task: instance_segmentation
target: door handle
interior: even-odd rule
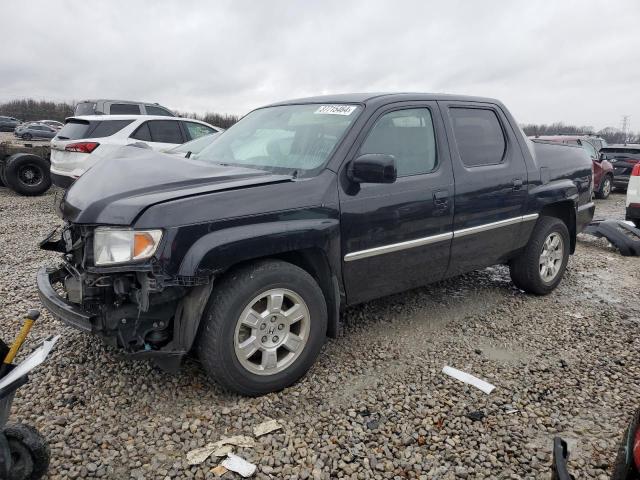
[[[521,178],[514,178],[513,181],[513,189],[514,191],[521,190],[523,185],[523,182]]]
[[[434,205],[440,208],[446,208],[448,203],[449,194],[448,191],[444,190],[440,190],[433,193],[433,197]]]

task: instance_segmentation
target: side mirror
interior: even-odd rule
[[[383,154],[364,154],[353,160],[348,166],[347,171],[347,175],[350,180],[357,183],[383,183],[387,184],[396,182],[397,176],[397,170],[394,156]]]

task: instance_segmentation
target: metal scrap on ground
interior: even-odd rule
[[[253,447],[255,444],[254,440],[250,437],[240,435],[222,439],[216,442],[210,443],[202,447],[192,450],[187,453],[187,460],[189,465],[197,465],[202,463],[212,455],[217,457],[221,457],[229,454],[232,450],[232,446],[243,447]]]
[[[254,427],[253,432],[256,437],[258,437],[272,432],[283,428],[276,420],[271,419],[260,424]]]
[[[495,387],[495,386],[466,372],[448,366],[444,366],[442,372],[442,373],[446,374],[463,382],[474,386],[482,391],[487,394],[490,394]]]
[[[251,463],[236,455],[229,453],[226,459],[220,464],[225,468],[232,471],[237,473],[246,478],[251,476],[255,473],[256,469],[256,465]]]

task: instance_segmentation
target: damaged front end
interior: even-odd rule
[[[96,265],[94,246],[97,227],[68,224],[60,232],[54,231],[39,245],[42,249],[60,252],[63,256],[61,264],[55,268],[43,268],[39,271],[37,280],[40,297],[45,306],[55,317],[76,328],[99,335],[108,343],[123,349],[126,353],[137,357],[154,359],[159,366],[169,370],[177,370],[183,357],[190,350],[196,335],[199,322],[211,289],[211,278],[183,278],[166,275],[155,258],[124,264]]]

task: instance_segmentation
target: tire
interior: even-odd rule
[[[6,427],[4,432],[8,442],[11,453],[12,463],[9,475],[9,480],[36,480],[42,478],[46,473],[49,465],[50,453],[49,448],[46,442],[36,429],[28,425],[22,424],[15,424]]]
[[[281,390],[294,383],[308,371],[317,358],[325,339],[327,327],[327,308],[325,299],[317,282],[304,270],[289,263],[277,260],[266,260],[244,266],[230,272],[212,292],[203,317],[196,342],[198,355],[209,376],[226,389],[246,396],[256,396]],[[269,311],[268,303],[264,303],[265,311],[260,309],[268,296],[273,304],[279,303],[273,300],[278,294],[272,292],[282,292],[284,300],[279,300],[283,308]],[[299,321],[292,321],[289,327],[285,313],[292,314],[296,297]],[[251,343],[245,352],[256,349],[252,355],[235,354],[247,342]],[[289,339],[302,339],[295,350],[289,350]],[[241,321],[245,317],[255,323],[251,328]],[[264,366],[269,359],[275,359],[275,366]],[[251,315],[250,307],[261,316]],[[257,298],[262,299],[254,304]]]
[[[51,185],[50,168],[49,163],[42,158],[36,155],[24,153],[20,153],[11,156],[6,160],[4,170],[4,178],[7,186],[22,195],[29,196],[41,195],[49,189]]]
[[[6,179],[4,175],[5,165],[4,161],[0,161],[0,187],[5,186],[3,187],[7,187],[7,184]]]
[[[609,196],[613,189],[613,179],[611,175],[605,175],[601,182],[600,187],[595,194],[596,198],[601,199],[605,199]]]
[[[526,292],[538,295],[546,295],[555,289],[562,279],[568,261],[570,245],[570,239],[567,227],[559,218],[542,216],[538,220],[530,239],[523,252],[510,262],[510,275],[515,285]],[[550,262],[555,262],[554,268],[555,274],[552,278],[543,278],[542,268],[540,263],[546,241],[551,238],[560,238],[562,250],[559,255],[555,250],[556,261],[547,256]],[[550,272],[551,268],[547,267],[546,273]]]
[[[627,427],[618,445],[618,449],[612,473],[611,480],[626,480],[637,477],[631,475],[638,472],[634,466],[632,450],[634,439],[640,420],[640,410],[637,410],[634,415],[630,423]]]
[[[31,140],[33,138],[32,134],[28,133],[26,133],[21,135],[21,138],[25,140]]]

